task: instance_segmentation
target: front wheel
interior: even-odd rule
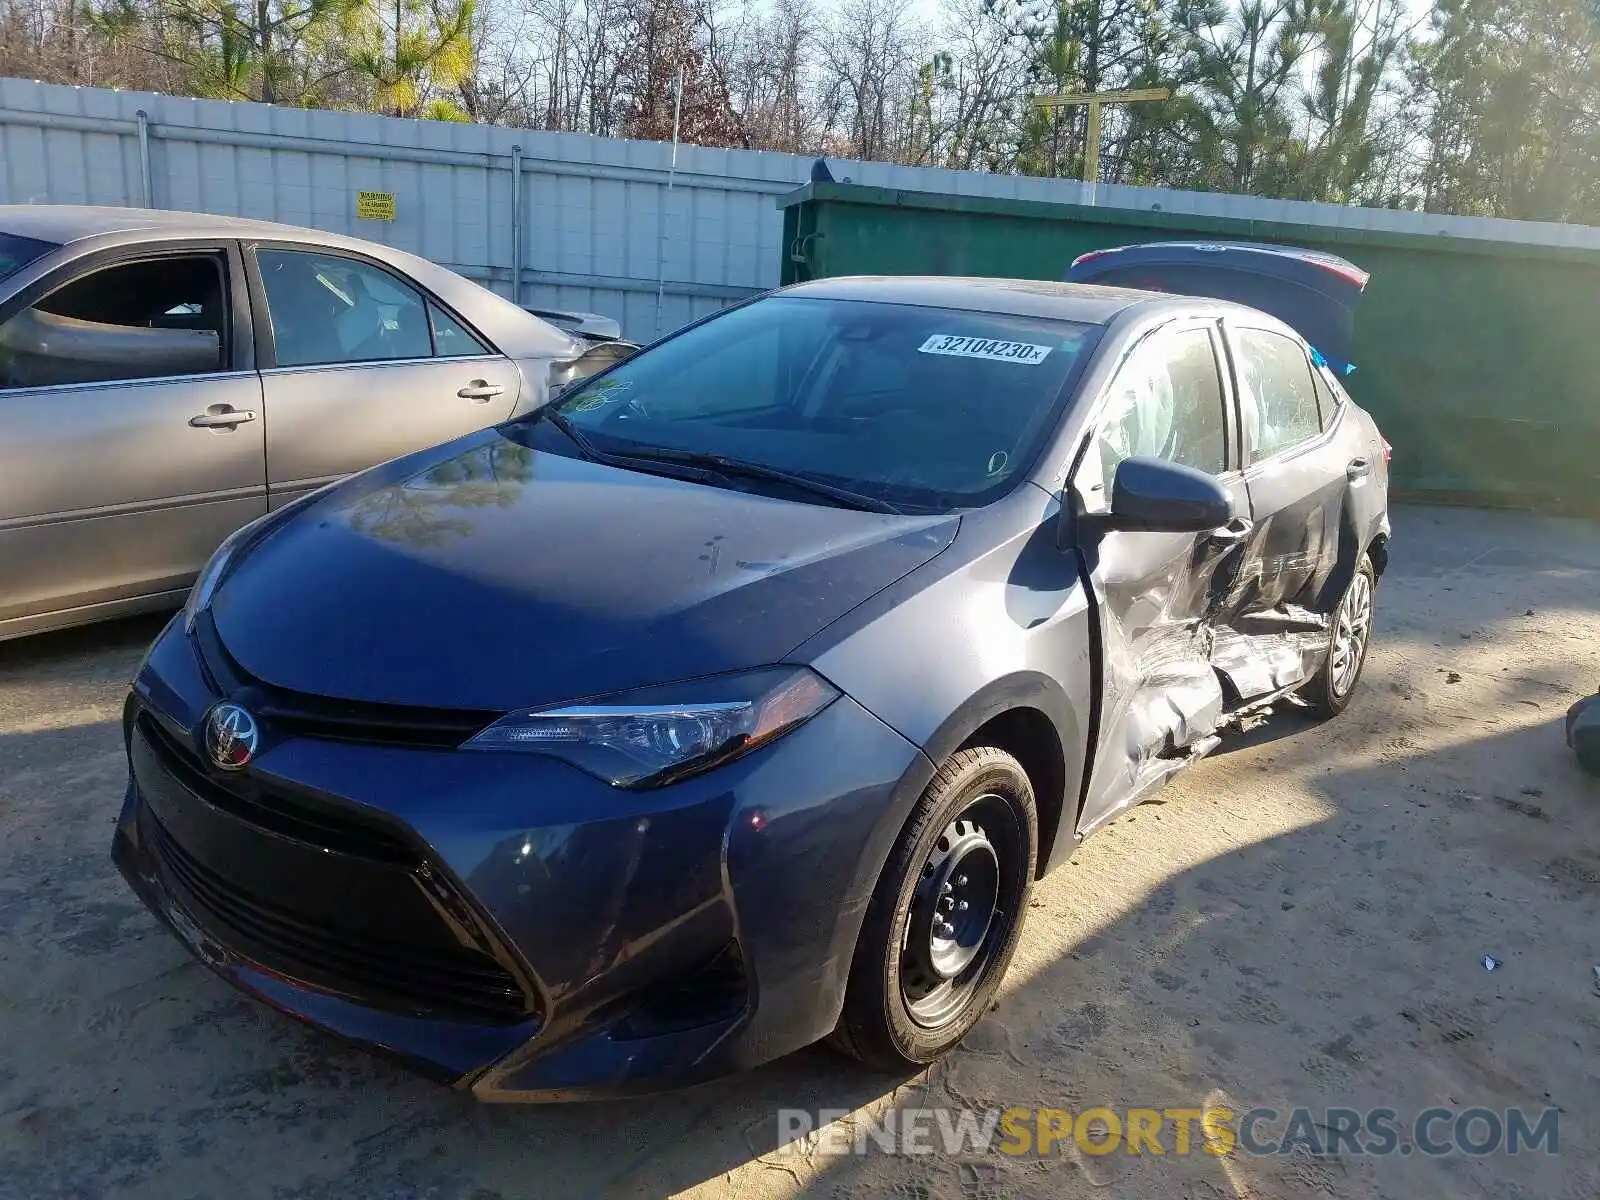
[[[854,956],[843,1012],[833,1040],[843,1050],[871,1066],[894,1072],[927,1064],[955,1046],[987,1011],[1015,950],[1035,868],[1037,837],[1036,801],[1028,776],[1014,757],[995,747],[973,747],[958,752],[942,766],[924,792],[887,863],[868,908]]]
[[[1329,717],[1339,714],[1348,706],[1360,677],[1371,641],[1376,581],[1376,573],[1368,555],[1363,555],[1334,616],[1332,635],[1326,656],[1320,670],[1301,691],[1301,695],[1319,715]]]

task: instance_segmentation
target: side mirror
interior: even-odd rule
[[[1202,471],[1158,458],[1134,457],[1122,461],[1115,471],[1110,512],[1088,516],[1090,523],[1106,530],[1195,533],[1213,530],[1228,523],[1234,516],[1232,497],[1214,477]]]

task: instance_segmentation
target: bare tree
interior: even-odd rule
[[[820,49],[819,31],[823,20],[813,0],[774,0],[770,7],[753,12],[747,8],[737,29],[737,44],[729,50],[727,70],[733,102],[741,115],[748,147],[804,154],[821,150],[826,119],[818,95],[821,86],[816,64]]]
[[[1024,109],[1030,89],[1028,44],[996,11],[990,0],[946,0],[942,14],[941,43],[955,64],[947,133],[940,158],[942,165],[955,169],[1010,170],[1016,157],[1016,114]]]
[[[458,84],[461,107],[474,123],[527,126],[535,122],[533,105],[540,60],[539,52],[527,53],[536,21],[525,9],[484,2],[473,11],[471,37],[475,50],[475,69]]]
[[[927,34],[909,16],[909,0],[843,0],[820,49],[827,74],[823,89],[826,108],[838,123],[835,144],[841,154],[865,159],[898,161],[908,142],[909,116],[917,83],[918,47]]]

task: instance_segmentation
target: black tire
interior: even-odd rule
[[[1600,693],[1577,701],[1568,710],[1565,721],[1566,741],[1576,755],[1581,767],[1590,774],[1600,777]]]
[[[1324,718],[1336,716],[1347,708],[1357,688],[1371,643],[1377,575],[1369,557],[1364,553],[1334,615],[1334,630],[1322,664],[1317,673],[1299,692],[1315,714]],[[1353,617],[1363,626],[1355,643],[1353,671],[1343,656],[1350,652],[1349,636]],[[1359,615],[1364,597],[1364,617]]]
[[[955,753],[931,779],[889,858],[868,907],[854,955],[841,1019],[832,1040],[838,1048],[874,1068],[897,1072],[924,1066],[954,1047],[989,1009],[1017,945],[1035,869],[1039,831],[1032,783],[1015,757],[995,747],[972,747]],[[993,897],[987,922],[982,922],[978,898],[988,896],[992,857]],[[954,936],[940,936],[940,927],[952,930]]]

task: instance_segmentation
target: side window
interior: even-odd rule
[[[1332,425],[1336,417],[1339,403],[1339,393],[1327,367],[1319,366],[1314,369],[1313,377],[1317,395],[1321,429],[1326,430]]]
[[[1322,426],[1309,358],[1297,341],[1280,334],[1263,330],[1244,329],[1237,332],[1239,353],[1237,365],[1241,404],[1251,462],[1260,461],[1318,435]]]
[[[77,277],[0,325],[0,388],[47,387],[79,383],[129,381],[216,372],[227,368],[229,326],[222,256],[196,253],[109,266]]]
[[[427,306],[433,334],[434,353],[439,357],[483,355],[489,352],[479,339],[431,300]]]
[[[1169,335],[1158,335],[1140,345],[1118,373],[1112,385],[1110,402],[1098,423],[1090,453],[1090,486],[1101,484],[1100,495],[1108,502],[1116,467],[1125,458],[1143,456],[1162,458],[1218,475],[1226,467],[1224,409],[1220,377],[1212,340],[1207,330],[1196,328]]]
[[[384,270],[355,260],[312,252],[259,249],[257,256],[272,324],[277,366],[300,366],[427,358],[434,352],[427,304],[420,292]]]

